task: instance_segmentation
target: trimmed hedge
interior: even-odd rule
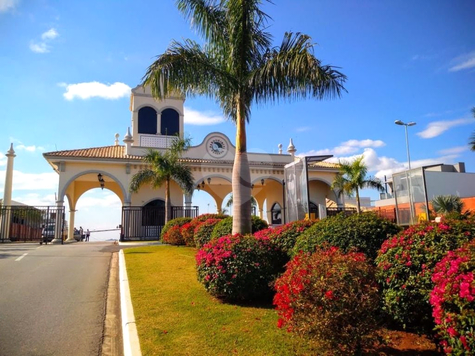
[[[215,239],[224,236],[232,234],[233,217],[229,216],[218,223],[215,227],[211,235],[211,239]],[[252,216],[252,228],[251,226],[252,233],[268,228],[267,222],[263,220],[256,216]]]
[[[222,220],[210,218],[212,219],[207,219],[206,221],[202,222],[195,228],[194,233],[194,239],[195,245],[198,249],[199,248],[210,241],[211,239],[211,235],[214,228],[214,227]]]
[[[338,247],[345,252],[348,252],[355,249],[359,252],[363,252],[372,260],[376,257],[377,253],[383,241],[399,232],[401,228],[388,220],[380,217],[372,212],[366,212],[359,214],[354,214],[347,217],[343,214],[339,214],[335,216],[320,220],[298,237],[291,254],[296,256],[300,251],[313,253],[316,248],[325,244],[332,246]]]
[[[192,219],[188,217],[180,217],[178,218],[173,219],[169,221],[168,221],[162,229],[160,236],[160,240],[163,240],[163,237],[171,227],[176,226],[181,226],[191,221]]]

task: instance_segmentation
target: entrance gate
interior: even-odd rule
[[[51,242],[54,237],[54,233],[58,224],[63,232],[63,238],[66,234],[66,228],[64,216],[65,208],[54,206],[0,206],[0,244],[6,241],[17,242],[38,242],[41,240],[43,228],[50,233],[51,236],[47,236]]]
[[[165,225],[165,207],[159,206],[122,206],[122,220],[120,241],[127,241],[158,240],[164,225]],[[171,220],[180,217],[187,217],[194,218],[199,215],[199,210],[198,206],[189,207],[177,206],[173,206],[171,209]]]

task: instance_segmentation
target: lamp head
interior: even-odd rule
[[[400,120],[395,120],[395,122],[394,123],[398,125],[406,125]]]
[[[410,122],[406,125],[408,126],[412,126],[416,125],[416,122]]]

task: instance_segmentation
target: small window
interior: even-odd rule
[[[145,134],[157,134],[157,114],[156,110],[150,107],[144,107],[138,110],[138,133]]]
[[[160,131],[162,135],[172,136],[180,134],[179,133],[179,115],[177,111],[173,109],[166,109],[162,111],[161,116],[161,129]]]

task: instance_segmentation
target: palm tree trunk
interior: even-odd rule
[[[359,215],[361,211],[360,202],[359,190],[360,189],[356,188],[356,198],[357,208],[357,212]]]
[[[165,184],[165,222],[166,224],[169,220],[169,214],[171,209],[170,192],[170,179],[166,179]]]
[[[244,113],[244,104],[242,103],[242,99],[238,99],[239,103],[237,107],[236,134],[236,150],[232,176],[233,211],[233,224],[232,235],[237,233],[244,234],[251,233],[251,193],[250,172],[247,153],[246,134],[246,119]]]

